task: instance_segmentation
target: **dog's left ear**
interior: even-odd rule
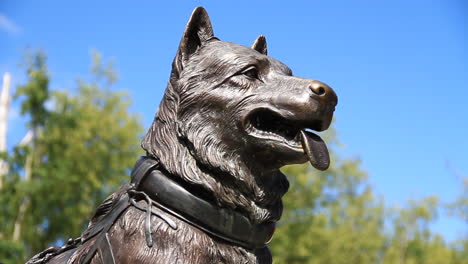
[[[265,36],[261,35],[259,35],[252,45],[251,48],[265,55],[267,55],[267,45]]]
[[[194,9],[194,10],[187,24],[183,35],[175,58],[173,64],[173,73],[179,75],[188,59],[197,49],[207,41],[215,36],[214,35],[210,19],[206,10],[202,7],[198,7]]]

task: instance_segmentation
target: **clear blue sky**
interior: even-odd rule
[[[23,70],[17,66],[25,47],[43,48],[48,54],[53,89],[72,88],[76,76],[86,76],[90,62],[90,50],[96,48],[106,57],[114,57],[121,76],[117,88],[129,90],[134,100],[133,110],[142,114],[145,127],[150,125],[168,80],[171,63],[186,22],[193,8],[199,5],[205,6],[211,17],[215,33],[221,39],[248,45],[260,34],[266,35],[270,55],[280,59],[291,67],[296,75],[318,79],[331,85],[339,96],[336,125],[340,139],[347,147],[340,153],[346,156],[359,156],[363,161],[363,168],[369,172],[369,180],[377,194],[384,196],[387,204],[403,205],[407,199],[436,194],[445,202],[453,200],[461,191],[460,179],[455,175],[468,175],[468,4],[464,0],[444,1],[340,1],[171,1],[162,5],[159,1],[63,1],[0,1],[0,73],[7,71],[13,73],[13,85],[24,81]],[[466,223],[443,216],[433,227],[451,240],[467,230]],[[24,135],[23,121],[17,114],[17,104],[13,104],[8,141],[12,146]]]

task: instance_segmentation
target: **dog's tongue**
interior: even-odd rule
[[[325,170],[329,167],[330,159],[327,147],[324,141],[317,135],[313,133],[307,131],[301,130],[301,139],[303,148],[308,157],[310,162],[312,166],[319,170]]]

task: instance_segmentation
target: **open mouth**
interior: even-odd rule
[[[265,140],[275,141],[297,151],[305,153],[307,155],[310,162],[314,167],[320,170],[324,170],[328,168],[330,163],[328,150],[322,139],[317,135],[308,130],[321,130],[322,121],[320,120],[301,122],[288,120],[277,113],[267,109],[260,109],[250,113],[247,118],[245,126],[247,133],[251,136]]]

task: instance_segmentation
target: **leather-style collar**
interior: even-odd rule
[[[158,169],[159,162],[149,157],[142,157],[136,164],[131,176],[131,181],[136,190],[146,193],[150,198],[156,202],[156,206],[174,216],[204,231],[209,234],[221,239],[246,248],[252,249],[264,247],[270,241],[275,229],[275,223],[261,224],[253,224],[247,217],[240,213],[230,209],[218,207],[207,201],[191,193]]]

